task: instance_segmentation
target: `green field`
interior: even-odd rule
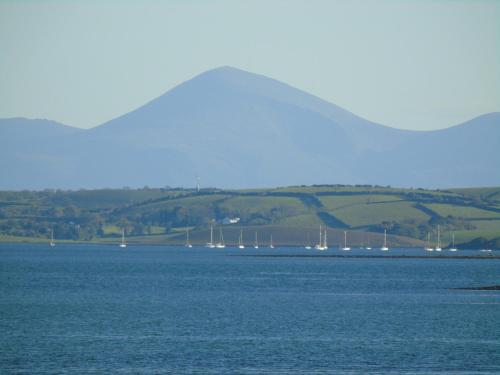
[[[361,194],[359,195],[348,195],[326,196],[321,196],[320,199],[323,205],[330,211],[348,208],[356,206],[364,206],[376,204],[381,204],[395,202],[400,202],[405,200],[395,195],[375,195]]]
[[[377,204],[367,204],[341,208],[333,211],[333,214],[338,218],[351,227],[363,227],[390,221],[403,222],[411,220],[418,222],[424,222],[429,220],[429,216],[414,207],[411,202],[401,201],[400,202]]]
[[[473,224],[478,230],[485,231],[489,231],[495,233],[500,233],[500,220],[475,220],[471,221],[472,226]]]
[[[439,215],[443,217],[451,216],[459,218],[473,219],[484,218],[496,218],[500,219],[500,212],[490,211],[474,207],[456,206],[448,204],[426,204],[424,205]]]
[[[323,224],[322,220],[314,213],[308,214],[303,214],[285,217],[277,221],[280,225],[284,225],[296,227],[318,226]]]
[[[500,187],[490,187],[488,188],[472,188],[456,189],[452,189],[452,192],[466,196],[476,198],[476,199],[494,201],[500,202]]]
[[[104,235],[110,235],[121,236],[122,232],[122,228],[120,226],[114,225],[104,225],[103,228]],[[164,227],[156,226],[150,226],[145,230],[147,230],[149,234],[156,235],[161,234],[165,234],[165,229]]]

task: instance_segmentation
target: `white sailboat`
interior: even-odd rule
[[[211,248],[215,248],[215,245],[213,241],[213,224],[210,224],[210,243],[209,241],[206,245],[206,247]]]
[[[322,227],[320,224],[319,233],[319,241],[317,245],[315,247],[316,250],[325,250],[324,245],[323,247],[322,232]]]
[[[214,246],[217,248],[224,248],[226,247],[225,244],[222,231],[222,227],[219,227],[219,242]]]
[[[344,247],[342,247],[342,250],[345,251],[350,251],[351,249],[351,248],[347,246],[347,231],[344,231]]]
[[[254,248],[257,249],[259,248],[258,241],[258,235],[256,230],[255,232],[255,239]]]
[[[245,247],[243,243],[243,232],[244,231],[240,230],[239,242],[238,247],[240,249],[244,249]]]
[[[433,251],[433,249],[430,245],[430,234],[428,231],[427,236],[427,242],[425,248],[424,246],[424,250],[431,252]]]
[[[186,242],[185,247],[192,248],[192,244],[189,241],[189,230],[186,226]]]
[[[386,228],[384,231],[384,244],[381,248],[382,251],[388,251],[389,249],[387,245],[387,239]]]
[[[270,237],[270,241],[269,248],[274,249],[273,238],[271,233]]]
[[[367,250],[372,250],[372,248],[370,244],[370,239],[369,235],[365,238],[367,238],[367,246],[364,248]]]
[[[452,235],[452,245],[450,249],[448,250],[451,252],[456,252],[457,250],[457,248],[455,246],[455,236],[453,232]]]
[[[125,235],[124,228],[122,228],[122,238],[121,242],[119,246],[122,248],[126,248],[127,246],[126,242],[125,241]]]
[[[51,229],[51,235],[50,246],[53,247],[55,246],[54,238],[53,233],[53,229]]]
[[[437,229],[437,245],[435,249],[435,251],[439,252],[442,251],[440,239],[440,227],[438,224]]]

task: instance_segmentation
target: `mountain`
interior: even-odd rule
[[[39,189],[50,187],[68,186],[72,168],[68,160],[72,151],[65,146],[65,140],[74,138],[85,131],[52,121],[41,119],[12,118],[10,119],[0,119],[0,189]]]
[[[415,186],[439,187],[468,186],[473,187],[498,185],[500,181],[500,113],[490,113],[473,119],[457,126],[441,130],[428,132],[421,132],[400,143],[388,152],[373,153],[360,162],[367,168],[366,173],[367,178],[375,180],[379,177],[390,180],[392,184],[402,186]],[[396,177],[393,172],[398,172]]]
[[[484,115],[458,126],[442,130],[421,132],[395,129],[368,121],[321,99],[273,79],[228,67],[222,67],[204,73],[176,87],[138,109],[89,130],[78,130],[53,123],[24,120],[1,120],[0,136],[9,147],[0,153],[1,189],[43,188],[47,187],[80,188],[135,186],[194,186],[196,175],[201,178],[202,185],[231,188],[277,186],[303,184],[372,184],[423,187],[479,186],[500,185],[500,112]]]

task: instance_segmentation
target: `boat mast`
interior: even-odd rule
[[[187,226],[186,229],[186,246],[189,246],[190,245],[189,240],[189,230]]]
[[[222,227],[218,228],[220,229],[220,244],[224,245],[224,240],[222,231]]]
[[[441,249],[439,248],[441,248],[440,239],[440,227],[438,224],[437,231],[437,248]]]

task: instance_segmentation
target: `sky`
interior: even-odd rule
[[[83,128],[93,127],[135,109],[179,84],[207,70],[222,66],[231,66],[277,79],[334,103],[366,119],[397,128],[420,130],[440,129],[455,125],[482,114],[500,110],[500,1],[436,1],[422,0],[332,1],[260,0],[98,1],[0,1],[0,118],[16,117],[45,118]]]

